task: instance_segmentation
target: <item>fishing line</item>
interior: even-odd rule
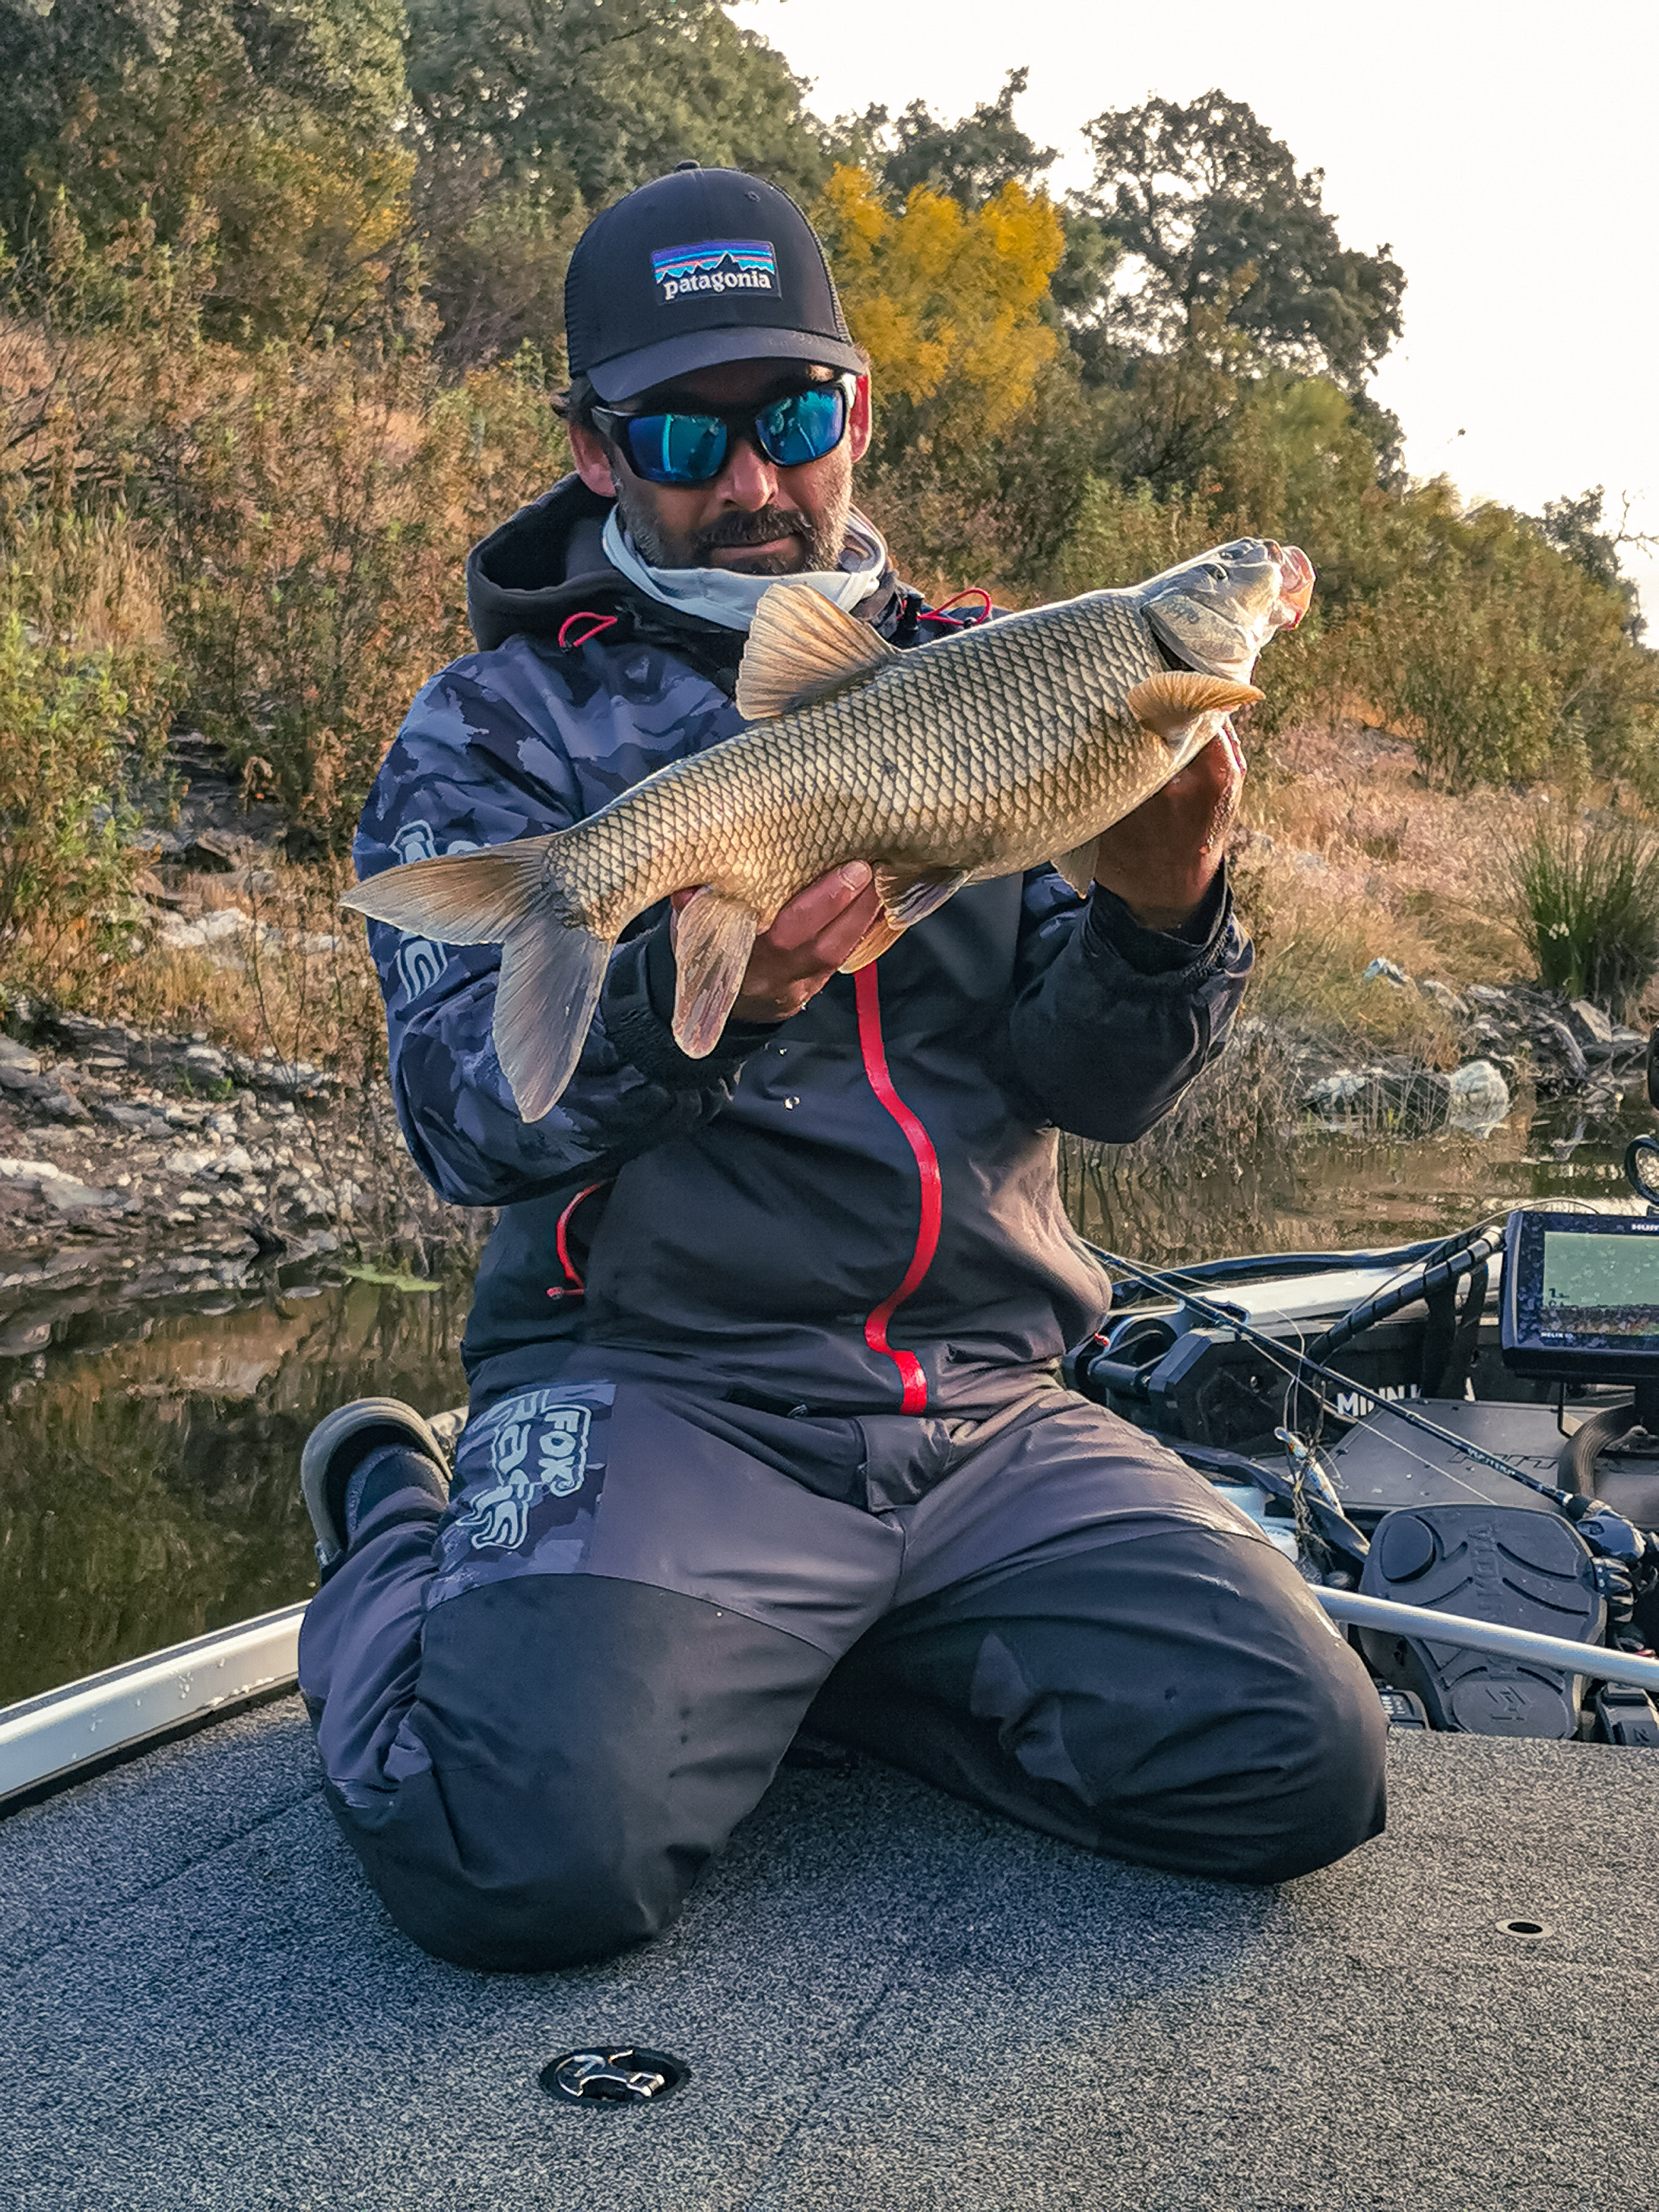
[[[1295,1379],[1299,1382],[1305,1376],[1340,1392],[1356,1390],[1369,1401],[1373,1413],[1386,1412],[1401,1422],[1552,1500],[1575,1522],[1589,1510],[1591,1501],[1545,1483],[1483,1447],[1441,1427],[1398,1401],[1381,1398],[1298,1352],[1287,1352],[1296,1361]],[[1194,1313],[1249,1342],[1276,1365],[1288,1351],[1255,1327],[1240,1310],[1188,1291],[1173,1294]],[[1121,1269],[1133,1279],[1170,1295],[1157,1273],[1092,1244],[1090,1248],[1105,1264]]]

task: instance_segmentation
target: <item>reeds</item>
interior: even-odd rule
[[[1545,987],[1589,1000],[1621,1021],[1632,1016],[1659,968],[1659,840],[1636,822],[1617,817],[1598,822],[1542,823],[1511,854],[1510,868],[1516,921]]]

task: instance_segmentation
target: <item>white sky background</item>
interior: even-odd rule
[[[1386,242],[1407,276],[1403,335],[1372,387],[1402,422],[1413,474],[1449,474],[1463,493],[1538,512],[1546,500],[1602,483],[1615,522],[1624,493],[1632,495],[1631,529],[1659,532],[1659,274],[1651,238],[1659,160],[1659,0],[1372,0],[1221,8],[1099,0],[749,0],[736,18],[765,36],[814,87],[808,104],[824,119],[880,102],[895,113],[915,97],[952,121],[997,92],[1009,68],[1028,65],[1031,82],[1015,118],[1036,142],[1060,149],[1049,184],[1056,192],[1088,185],[1093,173],[1080,126],[1103,110],[1135,106],[1152,92],[1184,102],[1215,86],[1249,104],[1304,168],[1324,168],[1323,197],[1345,245],[1369,252]],[[1659,556],[1630,550],[1624,557],[1659,631]]]

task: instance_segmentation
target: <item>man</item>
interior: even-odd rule
[[[388,1005],[393,1085],[410,1151],[446,1198],[503,1209],[482,1267],[465,1349],[473,1398],[451,1486],[426,1424],[392,1401],[343,1408],[311,1438],[304,1470],[325,1578],[307,1618],[301,1662],[331,1804],[392,1917],[428,1950],[477,1967],[545,1968],[601,1955],[662,1929],[805,1723],[1084,1847],[1178,1869],[1263,1882],[1327,1863],[1382,1827],[1382,1717],[1366,1678],[1279,1553],[1170,1453],[1060,1385],[1060,1354],[1098,1323],[1109,1286],[1066,1224],[1054,1187],[1055,1128],[1121,1141],[1150,1127],[1224,1041],[1251,957],[1231,914],[1220,854],[1243,767],[1228,736],[1103,841],[1086,902],[1052,870],[969,888],[854,979],[836,972],[877,911],[867,866],[845,866],[799,893],[756,945],[733,1018],[706,1060],[673,1043],[674,913],[646,915],[617,948],[576,1074],[544,1120],[521,1121],[489,1042],[499,948],[447,948],[374,928]],[[731,696],[750,617],[771,578],[803,577],[902,647],[951,629],[892,576],[878,533],[852,507],[852,470],[869,440],[869,387],[815,237],[788,198],[751,177],[684,166],[598,217],[573,256],[567,291],[574,474],[483,543],[469,562],[469,608],[479,647],[425,686],[375,784],[356,848],[360,872],[568,826],[662,764],[714,744],[742,726]]]

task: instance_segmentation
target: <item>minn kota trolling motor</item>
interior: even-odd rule
[[[1293,1261],[1218,1262],[1163,1274],[1104,1251],[1098,1255],[1128,1281],[1128,1313],[1069,1362],[1073,1386],[1133,1419],[1212,1479],[1253,1485],[1293,1519],[1303,1571],[1329,1615],[1354,1627],[1395,1724],[1513,1735],[1593,1735],[1606,1742],[1659,1747],[1659,1661],[1647,1646],[1659,1626],[1659,1537],[1647,1523],[1659,1522],[1659,1139],[1638,1137],[1626,1152],[1626,1175],[1648,1209],[1641,1215],[1528,1207],[1437,1244],[1383,1255],[1304,1255]],[[1501,1364],[1519,1385],[1555,1402],[1447,1402],[1440,1420],[1401,1395],[1369,1395],[1328,1360],[1407,1306],[1428,1307],[1423,1354],[1462,1391],[1476,1355],[1490,1261],[1502,1245]],[[1232,1302],[1202,1295],[1194,1284],[1386,1259],[1418,1263],[1308,1344],[1269,1334]],[[1599,1406],[1568,1439],[1560,1422],[1568,1389],[1599,1398],[1625,1384],[1631,1396]],[[1656,1455],[1647,1474],[1609,1470],[1602,1456],[1645,1431]],[[1367,1482],[1365,1468],[1404,1456],[1404,1480]],[[1649,1097],[1659,1109],[1659,1030],[1649,1056]],[[1333,1456],[1320,1441],[1328,1418],[1349,1425]],[[1147,1293],[1175,1301],[1174,1316],[1144,1313]],[[1388,1505],[1389,1493],[1415,1484],[1423,1498]],[[1531,1492],[1537,1504],[1501,1502],[1510,1484]],[[1259,1433],[1224,1438],[1227,1413]],[[1449,1319],[1460,1283],[1465,1292],[1462,1317]],[[1267,1430],[1284,1452],[1275,1466]]]

